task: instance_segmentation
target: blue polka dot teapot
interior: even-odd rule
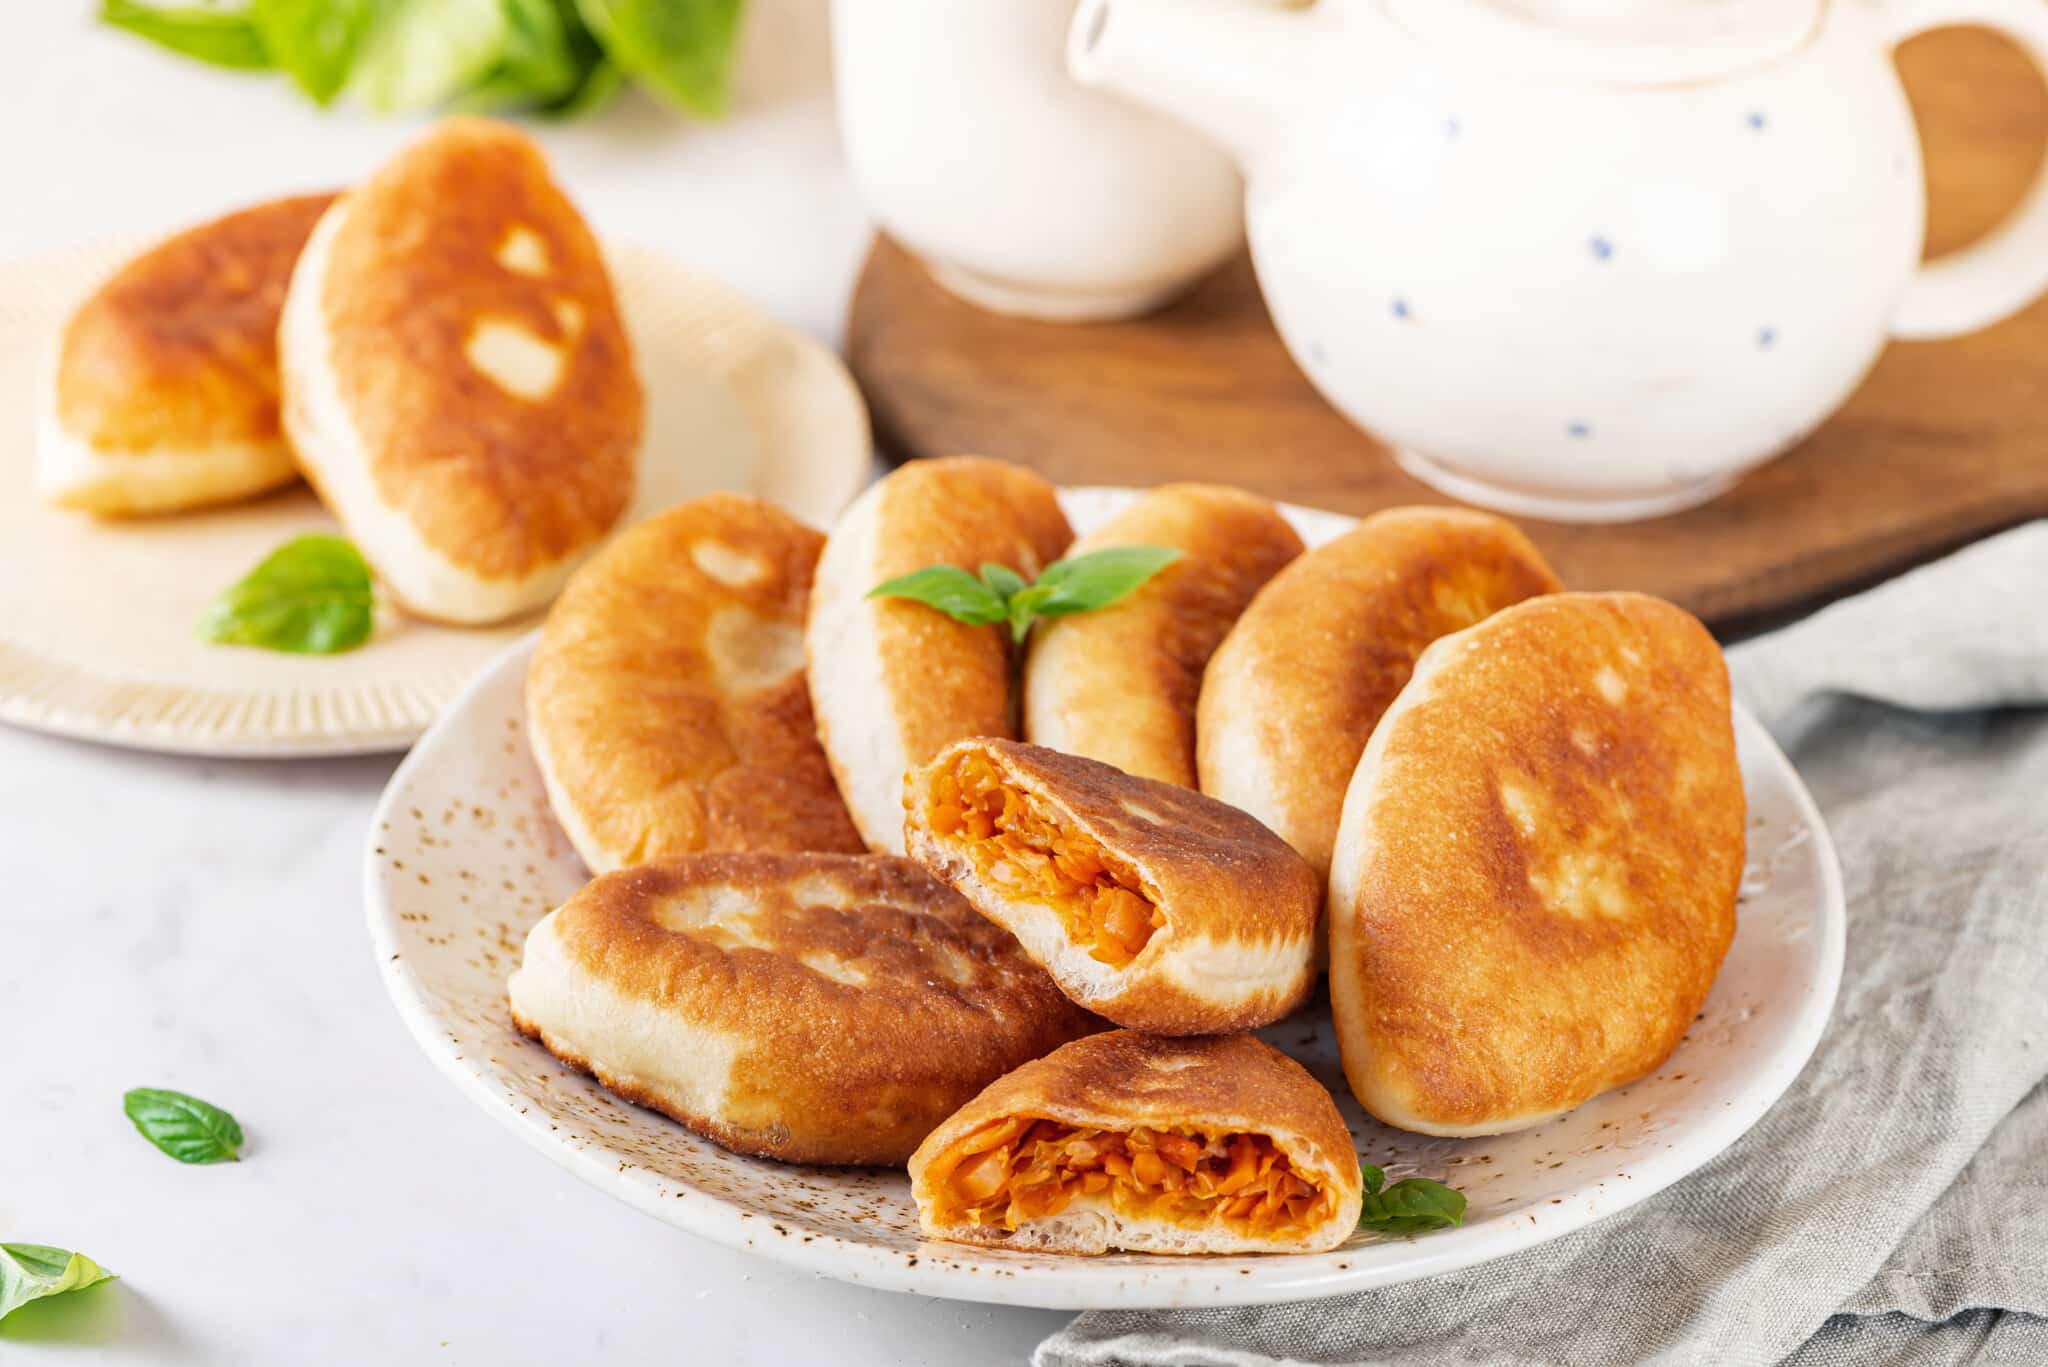
[[[1330,403],[1389,443],[1406,469],[1445,493],[1509,512],[1566,521],[1623,521],[1703,503],[1815,427],[1846,399],[1890,337],[1933,338],[1974,330],[2017,311],[2048,287],[2048,192],[2039,181],[2012,219],[1980,243],[1922,266],[1925,193],[1916,128],[1889,53],[1925,28],[1967,23],[2002,30],[2048,70],[2048,4],[2041,0],[1326,0],[1081,0],[1069,36],[1070,73],[1201,129],[1235,155],[1246,173],[1248,236],[1269,310],[1295,359]]]

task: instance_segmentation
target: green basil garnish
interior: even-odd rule
[[[341,96],[376,113],[527,111],[553,117],[572,117],[603,105],[629,77],[690,113],[708,117],[724,112],[745,0],[218,0],[100,0],[99,19],[181,55],[220,66],[247,70],[281,70],[315,103],[325,107]]]
[[[350,650],[363,644],[372,633],[375,601],[369,567],[350,541],[331,535],[305,535],[287,543],[212,602],[196,627],[200,639],[214,643],[246,645],[294,653],[325,654]]]
[[[1431,1178],[1407,1178],[1383,1189],[1386,1173],[1376,1166],[1360,1163],[1364,1197],[1359,1229],[1390,1235],[1409,1235],[1461,1225],[1468,1202],[1460,1192]]]
[[[197,1164],[237,1161],[244,1134],[233,1115],[196,1097],[171,1090],[140,1088],[128,1091],[123,1097],[124,1111],[140,1133],[161,1151],[182,1163]]]
[[[1008,621],[1013,642],[1022,643],[1035,619],[1090,611],[1106,607],[1128,595],[1182,555],[1178,549],[1144,546],[1113,547],[1053,563],[1032,583],[1010,567],[992,563],[982,565],[978,576],[952,564],[931,566],[878,584],[866,596],[902,598],[924,603],[966,624],[979,626]]]
[[[743,0],[576,0],[576,10],[611,61],[653,92],[691,114],[712,119],[723,114],[727,106],[729,78],[743,10]]]
[[[15,1310],[28,1303],[82,1289],[110,1279],[116,1275],[82,1254],[48,1246],[23,1243],[0,1243],[0,1320],[4,1320]]]
[[[99,17],[102,22],[124,29],[179,54],[217,66],[245,70],[268,70],[273,64],[249,10],[231,10],[205,5],[164,5],[145,3],[141,0],[102,0]]]
[[[253,0],[251,18],[265,52],[315,104],[325,107],[343,90],[382,0]]]

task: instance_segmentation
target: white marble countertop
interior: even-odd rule
[[[13,889],[0,940],[7,1087],[0,1099],[0,1239],[77,1247],[121,1274],[118,1285],[23,1311],[0,1328],[0,1362],[202,1364],[708,1362],[963,1363],[1019,1360],[1065,1317],[890,1295],[805,1276],[661,1226],[577,1182],[478,1112],[437,1074],[402,1029],[370,961],[357,874],[371,806],[396,761],[212,762],[141,755],[0,729],[0,884]],[[0,96],[0,256],[24,255],[98,235],[167,229],[276,192],[338,184],[360,174],[410,135],[409,125],[311,109],[270,78],[240,78],[186,64],[89,22],[85,0],[10,6],[10,73]],[[572,192],[606,234],[656,244],[724,277],[784,319],[835,340],[868,227],[842,167],[831,119],[824,0],[756,0],[736,112],[723,126],[695,127],[632,97],[591,123],[539,130]],[[121,1114],[121,1092],[137,1084],[181,1088],[233,1109],[249,1134],[242,1164],[183,1168],[146,1146]]]

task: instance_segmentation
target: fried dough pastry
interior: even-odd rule
[[[869,591],[888,579],[942,563],[976,572],[983,563],[1000,563],[1030,579],[1062,554],[1072,537],[1051,485],[1025,469],[980,457],[914,460],[863,492],[832,531],[818,564],[806,636],[810,686],[819,735],[853,820],[871,850],[903,853],[903,776],[955,740],[976,735],[1016,736],[1018,728],[1010,703],[1011,665],[1006,627],[966,625],[921,602],[867,598]]]
[[[279,336],[285,387],[285,425],[305,473],[397,600],[417,616],[465,625],[498,621],[545,604],[626,511],[633,492],[645,401],[604,262],[589,228],[551,177],[537,144],[511,126],[471,117],[444,121],[328,209],[294,272]]]
[[[1073,1254],[1099,1254],[1113,1249],[1172,1254],[1325,1251],[1345,1242],[1357,1225],[1361,1208],[1360,1166],[1352,1140],[1328,1092],[1299,1064],[1250,1035],[1174,1039],[1116,1030],[1079,1040],[998,1080],[927,1136],[908,1165],[923,1232],[938,1239]]]
[[[71,315],[52,349],[41,387],[35,459],[36,493],[48,502],[108,516],[168,513],[248,498],[295,481],[299,472],[280,425],[277,332],[288,281],[302,248],[334,196],[321,193],[266,202],[181,232],[125,264]]]
[[[707,853],[599,876],[534,927],[508,989],[514,1023],[566,1062],[591,1071],[612,1092],[661,1112],[728,1149],[755,1156],[818,1164],[901,1164],[932,1128],[997,1076],[1100,1026],[1066,1000],[1007,935],[975,914],[956,894],[904,859],[871,855]]]
[[[1292,561],[1259,593],[1214,654],[1204,679],[1197,711],[1198,765],[1202,790],[1251,813],[1295,847],[1319,873],[1326,876],[1344,793],[1376,721],[1405,684],[1421,651],[1431,642],[1525,598],[1558,590],[1558,581],[1527,539],[1510,524],[1483,513],[1438,508],[1398,508],[1367,517],[1354,530]]]
[[[1180,549],[1183,555],[1125,598],[1098,611],[1043,620],[1032,635],[1024,679],[1024,732],[1030,742],[1109,763],[1133,775],[1196,787],[1196,706],[1205,667],[1214,651],[1261,586],[1303,550],[1300,538],[1271,502],[1239,489],[1203,484],[1173,484],[1149,491],[1122,513],[1074,544],[1072,556],[1125,545]]]
[[[1321,882],[1295,851],[1245,813],[1178,785],[1134,777],[1105,764],[1014,741],[978,737],[954,744],[913,775],[906,789],[907,843],[911,855],[962,892],[978,911],[1011,932],[1074,1001],[1116,1023],[1163,1034],[1203,1034],[1252,1029],[1279,1019],[1299,1005],[1311,989]]]
[[[1559,594],[1524,602],[1431,646],[1374,733],[1346,797],[1330,886],[1331,998],[1347,1079],[1365,1110],[1400,1129],[1450,1136],[1499,1133],[1536,1124],[1656,1069],[1677,1045],[1705,999],[1732,938],[1744,858],[1746,806],[1732,729],[1727,671],[1715,641],[1693,617],[1663,601],[1634,594]]]
[[[762,499],[720,492],[681,504],[622,533],[577,572],[551,609],[527,673],[526,699],[531,743],[553,810],[587,867],[597,872],[699,851],[860,852],[864,848],[846,812],[815,736],[804,672],[802,630],[812,576],[824,537]]]

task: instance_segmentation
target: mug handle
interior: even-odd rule
[[[2044,161],[2020,206],[1981,241],[1922,264],[1907,286],[1892,325],[1893,336],[1906,339],[1938,339],[1974,331],[2013,315],[2048,290],[2048,159]],[[2040,0],[1906,0],[1882,11],[1879,21],[1887,50],[1924,31],[1947,26],[1978,26],[1998,32],[2016,43],[2048,81],[2048,4]]]

